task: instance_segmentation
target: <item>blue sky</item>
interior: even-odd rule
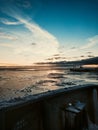
[[[0,0],[0,63],[28,64],[32,64],[34,62],[46,61],[65,60],[75,60],[87,58],[89,57],[98,56],[98,4],[98,0],[8,0]]]

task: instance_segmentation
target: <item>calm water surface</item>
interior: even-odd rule
[[[76,85],[78,85],[90,83],[98,84],[98,73],[90,72],[72,72],[65,68],[59,67],[60,68],[55,68],[47,67],[49,68],[35,70],[31,69],[27,69],[19,71],[15,71],[7,70],[0,71],[0,101],[5,100],[7,100],[15,98],[20,98],[29,95],[31,95],[44,92],[47,91],[53,90],[61,88],[73,87]]]

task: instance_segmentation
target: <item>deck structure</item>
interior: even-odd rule
[[[65,109],[67,108],[68,104],[73,104],[77,102],[78,101],[85,104],[86,114],[87,114],[88,124],[89,124],[88,129],[91,130],[94,128],[94,130],[97,130],[98,120],[98,85],[90,84],[86,84],[88,85],[82,85],[66,88],[50,91],[40,94],[28,96],[21,99],[14,99],[10,101],[2,102],[0,104],[0,130],[68,130],[64,128],[67,125],[65,121],[65,113],[62,109],[62,107],[65,107]]]

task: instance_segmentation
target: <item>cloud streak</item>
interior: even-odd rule
[[[97,35],[93,37],[88,39],[88,43],[79,49],[86,49],[94,47],[97,43],[98,45],[98,35]]]
[[[32,41],[32,43],[36,43],[36,46],[32,46],[32,44],[25,44],[24,46],[20,46],[18,50],[16,48],[16,52],[19,53],[23,54],[22,53],[24,54],[22,55],[27,54],[34,55],[36,57],[40,57],[37,59],[41,58],[40,59],[44,58],[42,59],[46,59],[46,58],[55,54],[58,53],[59,42],[58,41],[54,36],[45,30],[40,27],[40,26],[33,22],[29,22],[29,21],[24,19],[21,17],[15,17],[16,19],[24,25],[24,27],[28,29],[31,33],[32,37],[30,38]]]
[[[84,58],[86,57],[82,55],[86,52],[84,51],[91,51],[90,49],[95,47],[97,45],[98,41],[98,35],[95,36],[84,41],[83,45],[80,40],[80,43],[79,44],[77,40],[75,46],[74,43],[71,43],[71,47],[69,43],[61,44],[60,46],[59,42],[55,36],[54,36],[35,22],[28,16],[28,12],[30,12],[32,13],[32,19],[34,16],[33,11],[31,12],[30,9],[32,5],[35,6],[26,0],[22,1],[16,0],[15,6],[13,0],[12,0],[4,3],[6,3],[6,8],[2,8],[2,11],[4,15],[5,13],[8,19],[2,18],[0,22],[9,26],[4,26],[7,27],[8,27],[9,30],[7,31],[12,31],[12,32],[13,33],[0,33],[0,38],[5,40],[4,42],[2,39],[1,46],[6,47],[10,47],[13,45],[13,52],[11,52],[12,58],[14,58],[16,62],[20,59],[20,62],[22,59],[22,62],[27,63],[38,62],[42,61],[46,59],[51,60],[51,56],[52,58],[52,60],[61,60],[61,59],[65,60],[65,55],[66,57],[66,59],[71,60],[78,58]],[[8,46],[7,46],[6,41],[9,40],[10,40],[11,45],[9,43]],[[13,28],[13,30],[9,29],[10,27]],[[9,2],[10,2],[11,6],[7,6],[9,5]],[[13,31],[14,30],[16,32],[13,32]],[[29,8],[29,11],[26,10],[28,10]],[[17,29],[15,28],[18,27]],[[2,43],[4,43],[5,41],[5,44]]]
[[[31,8],[31,4],[29,0],[25,0],[23,1],[17,1],[17,6],[20,7],[27,8],[25,9]]]
[[[4,18],[1,22],[4,24],[9,25],[17,25],[22,24],[22,28],[23,26],[26,30],[27,28],[27,32],[26,32],[22,34],[17,33],[19,35],[17,43],[14,48],[14,52],[13,56],[15,57],[15,56],[19,57],[20,60],[21,58],[23,63],[27,63],[28,62],[28,64],[34,62],[38,62],[43,61],[47,58],[52,56],[53,55],[58,53],[59,43],[55,36],[54,36],[50,33],[41,27],[33,21],[32,22],[31,18],[26,15],[22,14],[24,13],[20,11],[19,8],[17,8],[15,7],[16,10],[10,9],[9,8],[7,9],[2,12],[9,16],[13,19],[15,20],[15,18],[17,22],[9,21],[5,19]],[[15,40],[16,38],[9,35],[4,35],[2,34],[1,38],[11,40]],[[27,55],[28,60],[26,58],[25,60],[25,55]],[[6,45],[7,44],[3,45],[6,46]],[[32,43],[34,44],[31,44]]]
[[[10,35],[2,32],[0,32],[0,39],[4,39],[11,40],[16,40],[19,39],[15,36]]]
[[[6,25],[19,25],[22,24],[18,21],[19,22],[11,21],[10,21],[4,18],[2,18],[1,17],[0,22]]]
[[[73,60],[77,60],[84,59],[90,57],[97,56],[98,55],[98,51],[96,51],[96,48],[98,48],[98,35],[96,35],[92,37],[84,40],[84,42],[81,42],[81,46],[75,46],[74,48],[74,45],[71,49],[71,47],[67,48],[66,45],[62,47],[60,51],[61,51],[64,56],[66,56],[67,60],[71,60],[69,61]],[[83,55],[86,53],[86,54],[84,57]],[[87,53],[88,51],[88,55]]]
[[[13,45],[8,43],[0,43],[1,48],[2,47],[13,48]]]

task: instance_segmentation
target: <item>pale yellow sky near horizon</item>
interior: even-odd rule
[[[15,3],[10,1],[11,2],[4,0],[7,2],[2,4],[5,7],[0,7],[1,14],[0,23],[2,25],[0,28],[0,64],[7,64],[12,65],[10,64],[21,65],[32,65],[33,63],[40,62],[44,62],[63,61],[61,60],[68,61],[79,60],[88,58],[98,56],[98,35],[95,26],[97,24],[95,24],[93,29],[92,27],[89,33],[89,28],[87,31],[85,26],[84,30],[83,31],[81,27],[81,31],[79,33],[80,27],[84,26],[82,22],[81,24],[81,20],[76,18],[76,20],[80,20],[81,26],[77,26],[79,25],[75,22],[74,24],[74,19],[73,17],[73,22],[72,24],[70,20],[68,23],[61,21],[61,24],[63,24],[64,28],[64,30],[63,29],[62,27],[60,30],[61,25],[59,25],[59,28],[58,32],[54,33],[53,33],[39,24],[44,21],[40,21],[39,23],[35,22],[32,16],[32,13],[30,16],[27,12],[29,10],[25,7],[23,7],[23,3],[20,2],[20,7],[18,2],[16,1]],[[27,2],[31,5],[27,8],[31,8],[33,3],[32,4],[32,0]],[[70,22],[71,24],[68,29],[69,33],[66,31],[67,29],[67,24]],[[52,28],[53,26],[51,23],[49,26],[49,20],[46,26]],[[72,36],[72,34],[69,30],[72,29],[72,31],[74,27],[74,32]],[[52,31],[56,32],[56,27],[54,27]],[[74,33],[78,35],[74,38]],[[65,39],[61,39],[63,34]],[[70,17],[73,16],[73,12]],[[96,19],[94,19],[95,22],[96,23]],[[42,13],[44,13],[42,9]],[[75,27],[77,27],[77,31]],[[60,35],[59,29],[61,33]],[[65,33],[63,32],[65,29]],[[54,34],[58,33],[58,35]],[[96,18],[96,14],[95,17],[93,18]],[[51,16],[50,19],[51,21]],[[94,25],[93,21],[92,22]]]

